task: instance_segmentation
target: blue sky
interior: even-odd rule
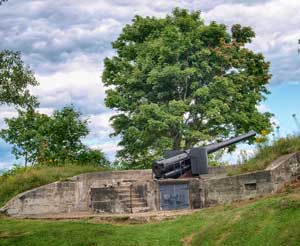
[[[280,127],[280,135],[284,136],[290,134],[299,133],[300,129],[297,126],[292,116],[294,114],[296,114],[297,118],[300,119],[300,85],[295,83],[282,83],[284,84],[275,85],[271,87],[271,93],[265,102],[266,110],[267,110],[275,114],[275,117],[278,122],[277,122]]]
[[[292,117],[293,113],[297,114],[300,120],[300,55],[296,52],[299,47],[298,40],[300,36],[300,1],[296,0],[286,1],[282,0],[252,1],[229,0],[97,0],[76,1],[72,0],[44,0],[40,1],[18,0],[9,0],[0,7],[0,49],[21,50],[24,61],[35,71],[36,78],[40,82],[39,86],[31,90],[33,94],[37,95],[41,103],[40,112],[51,114],[56,109],[72,103],[83,112],[84,116],[90,119],[90,128],[91,132],[84,142],[94,148],[101,148],[109,157],[113,157],[117,149],[118,139],[108,137],[111,130],[108,119],[115,113],[104,106],[105,89],[101,81],[101,75],[103,68],[103,59],[114,54],[110,44],[120,33],[124,25],[130,22],[134,15],[163,17],[175,7],[182,7],[191,10],[201,10],[203,19],[208,23],[213,20],[226,24],[229,29],[232,24],[239,23],[246,26],[250,25],[256,31],[256,37],[249,46],[252,50],[263,53],[267,60],[271,62],[271,71],[273,75],[269,87],[272,93],[263,104],[259,106],[260,110],[275,113],[273,121],[280,125],[281,136],[298,131]],[[10,147],[0,140],[0,169],[8,168],[15,162],[10,152]],[[2,119],[16,115],[14,109],[6,106],[0,106],[0,127],[6,127]]]

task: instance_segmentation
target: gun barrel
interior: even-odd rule
[[[212,153],[218,150],[228,146],[239,142],[243,140],[247,139],[256,135],[256,133],[255,131],[251,131],[247,133],[236,137],[234,137],[228,140],[226,140],[222,142],[208,145],[205,147],[207,151],[208,155],[210,153]]]
[[[183,151],[179,151],[179,153],[169,157],[155,161],[152,166],[152,170],[155,175],[155,178],[159,179],[162,178],[177,178],[184,174],[186,171],[191,170],[192,175],[207,174],[208,172],[207,154],[212,153],[220,149],[239,142],[243,140],[247,139],[256,135],[257,132],[251,131],[247,133],[224,141],[219,143],[212,144],[202,147],[198,148],[194,148]]]
[[[186,166],[181,167],[169,172],[164,174],[163,177],[166,178],[177,178],[182,175],[185,171],[189,170],[191,167],[190,165],[186,165]]]

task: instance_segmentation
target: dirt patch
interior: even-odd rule
[[[29,232],[25,232],[21,231],[14,232],[0,231],[0,239],[4,239],[9,238],[18,237],[30,234]]]
[[[85,212],[68,213],[54,214],[41,215],[35,216],[17,217],[23,219],[51,220],[61,220],[65,221],[84,220],[94,223],[102,223],[125,224],[139,224],[153,222],[159,222],[165,220],[169,220],[174,219],[181,216],[186,215],[192,214],[201,211],[198,209],[196,210],[184,210],[162,211],[156,211],[135,213],[125,214],[101,214]]]
[[[240,220],[241,218],[241,213],[239,212],[237,212],[234,217],[232,221],[234,223]]]
[[[197,233],[194,233],[182,239],[181,241],[183,244],[183,246],[192,246],[192,241],[194,237]]]

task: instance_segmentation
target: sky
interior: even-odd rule
[[[265,102],[258,106],[261,111],[268,111],[274,113],[273,121],[280,126],[279,135],[283,136],[300,131],[292,117],[292,113],[300,118],[300,55],[297,51],[300,46],[297,41],[300,37],[300,0],[269,0],[263,1],[215,0],[95,0],[76,1],[72,0],[45,0],[41,1],[17,0],[9,0],[0,6],[0,50],[8,49],[21,51],[24,62],[32,68],[40,85],[31,89],[32,93],[38,96],[40,103],[40,112],[51,114],[55,109],[59,109],[68,104],[72,104],[83,113],[83,116],[89,118],[90,135],[83,141],[92,148],[99,148],[103,150],[108,158],[113,159],[115,152],[120,148],[116,145],[120,139],[108,137],[112,130],[109,123],[109,119],[115,112],[104,106],[105,89],[101,81],[101,76],[103,69],[103,59],[115,55],[110,43],[115,40],[121,32],[124,25],[129,24],[135,15],[164,17],[176,7],[180,7],[192,10],[201,10],[201,15],[207,24],[213,20],[227,25],[229,30],[232,24],[239,23],[244,26],[251,26],[256,33],[256,37],[248,47],[256,52],[261,52],[271,64],[270,71],[272,75],[269,86],[271,93]],[[0,169],[7,169],[14,163],[18,163],[10,153],[12,147],[0,140]],[[15,109],[5,106],[0,106],[0,128],[5,127],[4,118],[16,116]]]

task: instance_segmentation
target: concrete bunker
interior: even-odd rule
[[[47,214],[54,214],[76,212],[103,213],[130,213],[150,211],[181,209],[196,209],[210,206],[214,204],[229,203],[235,201],[250,199],[275,192],[281,189],[287,183],[300,178],[300,152],[280,157],[264,170],[232,176],[227,176],[225,167],[216,168],[216,167],[209,168],[208,174],[195,177],[175,179],[153,179],[151,170],[136,170],[89,173],[73,177],[66,181],[59,181],[30,190],[20,194],[11,199],[0,211],[11,216],[22,217],[32,217]]]

